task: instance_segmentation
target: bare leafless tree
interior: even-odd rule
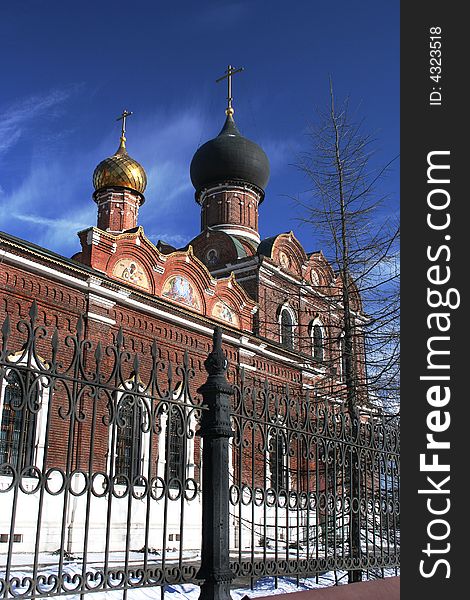
[[[327,111],[319,114],[316,124],[311,127],[309,134],[310,148],[299,157],[298,166],[311,184],[309,194],[297,200],[302,210],[301,222],[312,228],[326,255],[340,276],[339,300],[342,312],[344,381],[349,409],[356,410],[364,397],[383,406],[387,411],[396,412],[398,405],[399,383],[399,232],[396,215],[387,210],[387,197],[379,193],[380,183],[397,157],[379,168],[374,163],[374,137],[364,131],[364,123],[351,114],[348,98],[337,106],[330,80],[330,105]],[[360,324],[355,316],[355,298],[358,294],[368,319]],[[360,340],[365,340],[367,361],[365,370],[359,370],[361,345]]]
[[[359,412],[366,398],[368,403],[380,403],[389,411],[396,412],[398,397],[399,359],[399,336],[398,251],[399,233],[395,217],[388,215],[384,205],[385,197],[378,192],[380,182],[395,159],[381,167],[374,166],[374,138],[364,131],[364,124],[351,113],[348,98],[338,106],[335,100],[331,79],[329,109],[321,114],[309,134],[310,148],[300,156],[298,166],[312,184],[307,199],[298,200],[303,212],[301,219],[303,223],[314,228],[316,236],[326,250],[326,255],[339,275],[338,300],[341,308],[343,379],[346,397],[345,405],[351,417],[353,440],[358,430]],[[353,517],[351,521],[351,548],[353,557],[360,557],[360,520]],[[352,471],[352,490],[359,492],[361,486],[359,468]],[[357,318],[357,297],[361,298],[367,320],[360,322]],[[350,581],[357,581],[362,577],[359,569],[350,572]]]

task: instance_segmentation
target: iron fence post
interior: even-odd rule
[[[350,518],[351,534],[351,557],[357,566],[348,572],[348,583],[362,582],[362,570],[358,568],[361,563],[362,554],[361,543],[361,503],[362,499],[361,490],[360,465],[361,460],[360,455],[360,424],[360,419],[357,408],[350,404],[349,410],[351,421],[351,430],[353,443],[356,450],[356,456],[357,464],[352,463],[351,484],[351,514]],[[354,510],[354,503],[356,503],[356,510]]]
[[[227,360],[222,348],[222,333],[220,327],[215,327],[213,338],[213,349],[204,363],[208,376],[207,381],[197,390],[203,396],[203,405],[209,409],[202,412],[200,435],[203,439],[202,462],[202,552],[201,566],[197,577],[204,580],[200,595],[200,600],[230,600],[230,583],[234,576],[230,568],[229,551],[229,438],[233,436],[230,420],[230,397],[235,392],[226,379]]]

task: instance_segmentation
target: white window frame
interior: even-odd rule
[[[148,479],[149,458],[150,454],[151,432],[149,427],[148,418],[150,411],[150,404],[148,398],[140,396],[140,397],[147,407],[142,409],[143,413],[144,422],[148,431],[141,431],[141,454],[139,459],[142,465],[140,476],[144,478]],[[117,443],[119,427],[115,422],[109,424],[108,433],[107,474],[111,474],[111,464],[113,467],[113,476],[116,476]],[[132,395],[132,389],[134,385],[133,378],[125,382],[127,389],[122,386],[117,389],[116,404],[117,407],[121,398],[124,394],[128,394]],[[145,387],[141,384],[139,387],[139,392],[142,393]],[[114,445],[113,444],[113,429],[115,430]],[[132,485],[132,481],[129,483]]]
[[[168,416],[168,411],[159,415],[160,423],[160,429],[158,445],[157,477],[164,479],[165,475],[166,461]],[[183,466],[185,479],[193,479],[195,472],[195,459],[194,438],[185,437],[186,445],[186,464]],[[193,408],[193,405],[188,402],[186,397],[181,397],[181,388],[182,382],[177,386],[173,393],[173,401],[179,400],[179,404],[184,405],[184,412],[190,411],[189,424],[189,429],[195,432],[196,423],[196,419]],[[201,440],[201,454],[202,452],[202,437]]]
[[[315,326],[320,326],[322,344],[321,349],[322,347],[322,354],[321,359],[316,359],[321,362],[325,362],[325,338],[326,340],[325,331],[325,327],[320,319],[317,317],[311,321],[309,326],[310,330],[311,350],[312,357],[315,358],[315,345],[314,330]]]
[[[19,352],[9,358],[12,368],[21,370],[23,368],[30,371],[32,369],[38,372],[37,376],[39,380],[37,385],[38,393],[38,400],[40,407],[38,411],[35,415],[35,427],[32,465],[42,471],[44,467],[44,460],[45,440],[49,407],[50,389],[47,385],[47,375],[41,375],[41,371],[46,371],[45,367],[39,365],[35,360],[29,367],[24,360],[21,360],[23,353]],[[7,385],[6,378],[10,370],[7,366],[5,369],[5,375],[0,393],[0,424],[3,417],[4,401]],[[10,479],[9,475],[0,476],[0,480],[6,477]]]

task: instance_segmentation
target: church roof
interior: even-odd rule
[[[271,257],[272,249],[274,244],[276,240],[282,233],[263,239],[260,243],[257,250],[258,255],[262,255],[264,256]]]
[[[105,159],[98,164],[93,174],[93,184],[96,191],[112,187],[121,187],[130,189],[143,195],[147,185],[147,178],[145,170],[136,160],[129,156],[126,147],[126,139],[125,135],[126,127],[126,119],[134,113],[124,110],[121,116],[117,120],[122,120],[122,127],[120,140],[120,144],[114,155]],[[142,195],[142,204],[144,199]]]
[[[243,245],[238,238],[233,235],[227,234],[232,240],[237,251],[237,257],[240,258],[245,257],[248,255],[247,251]]]
[[[218,136],[202,145],[196,152],[192,160],[190,168],[190,176],[197,193],[203,189],[219,183],[239,181],[245,183],[251,184],[264,191],[268,181],[270,172],[269,161],[265,153],[259,145],[241,135],[231,114],[228,114],[223,127]]]
[[[98,164],[93,174],[93,184],[96,191],[111,187],[124,187],[139,192],[141,195],[145,191],[147,183],[147,177],[144,168],[134,159],[128,155],[125,145],[122,140],[119,147],[114,155],[105,159]]]
[[[0,231],[0,243],[3,242],[19,248],[29,250],[33,252],[37,255],[41,256],[54,262],[58,262],[74,269],[81,271],[90,275],[98,272],[91,267],[77,261],[73,258],[69,258],[29,241],[17,237],[4,231]],[[100,272],[99,274],[101,278],[108,279],[108,278],[105,274]]]

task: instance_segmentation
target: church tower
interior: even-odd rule
[[[97,227],[102,230],[113,233],[119,233],[136,227],[139,207],[144,203],[145,199],[143,194],[147,184],[147,179],[145,171],[142,166],[127,153],[125,132],[126,120],[132,113],[124,110],[118,120],[122,120],[122,127],[120,144],[115,154],[99,163],[93,174],[93,183],[95,190],[93,197],[98,206],[98,212]]]
[[[218,80],[228,79],[228,103],[225,123],[218,136],[202,145],[195,154],[192,160],[190,170],[191,179],[196,191],[194,196],[201,207],[201,232],[207,229],[222,231],[256,247],[260,241],[258,229],[258,208],[264,198],[264,191],[269,178],[270,169],[268,159],[262,148],[252,141],[242,136],[235,123],[233,116],[231,81],[232,75],[242,70],[229,66],[225,75]]]

